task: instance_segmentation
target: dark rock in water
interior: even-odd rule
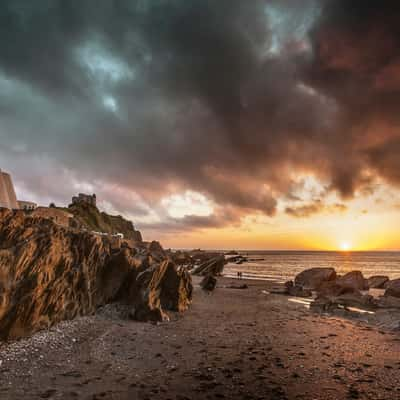
[[[200,283],[200,286],[203,290],[212,292],[215,288],[217,283],[217,279],[213,276],[212,275],[208,275],[204,277]]]
[[[296,285],[294,285],[293,281],[289,281],[285,283],[285,294],[296,297],[303,297],[305,298],[312,297],[312,291],[308,289],[304,289],[303,287]]]
[[[386,276],[376,275],[378,276],[373,276],[367,279],[368,287],[371,289],[382,289],[386,286],[385,285],[389,280],[390,279]]]
[[[396,280],[391,280],[384,286],[386,287],[385,296],[389,296],[398,297],[400,298],[400,279],[394,279]]]
[[[295,286],[299,286],[305,289],[313,290],[317,290],[322,283],[327,281],[331,281],[336,279],[336,271],[332,268],[312,268],[301,272],[295,278]]]
[[[226,258],[226,262],[229,263],[233,262],[231,263],[241,264],[246,261],[247,261],[247,258],[241,255],[234,255],[236,256],[231,256]]]
[[[134,305],[138,309],[152,309],[155,313],[162,314],[164,309],[184,310],[191,301],[191,278],[187,273],[181,272],[173,265],[153,264],[151,255],[146,248],[133,249],[128,247],[113,249],[112,244],[108,238],[86,232],[61,227],[49,219],[25,215],[23,211],[13,211],[0,209],[0,339],[10,339],[23,337],[61,321],[75,318],[76,316],[94,313],[98,307],[116,301]],[[146,270],[150,279],[139,279]],[[160,310],[155,309],[159,297]],[[156,318],[163,318],[158,314]]]
[[[336,279],[336,284],[344,288],[348,288],[358,290],[368,290],[368,283],[361,272],[359,271],[352,271]]]
[[[224,256],[220,256],[216,257],[206,261],[193,269],[191,272],[194,275],[199,275],[204,276],[209,275],[218,276],[222,274],[225,264],[225,260]]]

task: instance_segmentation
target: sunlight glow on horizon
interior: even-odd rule
[[[344,252],[347,252],[352,250],[352,245],[348,242],[341,242],[339,248],[340,246],[340,250]]]

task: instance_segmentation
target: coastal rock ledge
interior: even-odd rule
[[[186,310],[191,302],[192,294],[191,276],[185,271],[178,269],[174,263],[158,252],[154,255],[144,242],[133,249],[126,244],[116,249],[110,238],[75,229],[71,229],[60,226],[49,219],[25,215],[22,211],[12,211],[0,208],[0,340],[6,340],[20,338],[64,320],[94,313],[99,307],[112,302],[120,302],[128,306],[132,317],[142,321],[167,319],[166,310],[182,312]]]

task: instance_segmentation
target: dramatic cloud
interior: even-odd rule
[[[344,199],[351,198],[358,191],[366,192],[378,176],[395,185],[400,184],[400,139],[398,106],[400,99],[400,60],[399,3],[392,1],[303,0],[299,1],[237,0],[86,0],[78,2],[9,0],[3,2],[0,12],[0,94],[0,167],[13,172],[19,189],[24,195],[41,202],[66,202],[77,191],[95,191],[107,209],[122,213],[149,226],[170,229],[216,227],[238,223],[243,216],[253,214],[275,215],[281,199],[287,203],[286,212],[296,217],[328,210],[329,206],[312,204],[301,209],[292,193],[299,176],[309,175],[320,181],[325,192],[335,192]],[[212,204],[210,216],[196,203],[184,203],[189,211],[175,217],[168,214],[169,202],[189,192],[199,194],[204,204]]]
[[[322,200],[318,200],[313,203],[295,207],[286,207],[285,212],[289,215],[298,218],[305,218],[318,213],[324,212],[328,213],[332,213],[345,212],[348,208],[343,204],[340,203],[325,205]]]

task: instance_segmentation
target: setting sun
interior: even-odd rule
[[[343,251],[350,251],[352,246],[351,245],[349,242],[342,242],[340,245],[340,250]]]

